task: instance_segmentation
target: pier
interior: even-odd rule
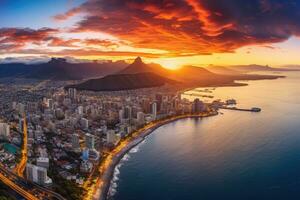
[[[223,106],[219,108],[221,109],[234,110],[239,111],[254,112],[261,112],[261,108],[254,107],[249,109],[240,108],[234,107],[229,107]]]

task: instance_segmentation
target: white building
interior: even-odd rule
[[[82,129],[87,130],[89,126],[89,122],[88,119],[84,118],[81,118],[80,122]]]
[[[153,120],[156,120],[157,118],[157,104],[155,101],[152,105],[152,114]]]
[[[120,123],[123,123],[124,119],[124,110],[122,109],[120,110],[119,111],[119,119]]]
[[[143,125],[145,122],[145,114],[142,112],[138,112],[137,115],[137,121],[138,125]]]
[[[107,143],[110,144],[115,144],[117,140],[116,134],[114,130],[108,130],[107,133]]]
[[[78,106],[77,111],[77,112],[79,115],[83,115],[83,106]]]
[[[37,166],[42,167],[48,169],[49,167],[49,158],[45,157],[41,157],[37,158]]]
[[[47,175],[47,169],[43,167],[41,167],[31,164],[27,164],[26,167],[26,174],[27,180],[34,182],[41,185],[48,185],[52,183],[52,181]]]
[[[6,138],[10,136],[10,128],[9,124],[5,123],[0,123],[0,136],[5,137],[6,137]]]

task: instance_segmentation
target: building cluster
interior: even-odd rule
[[[55,89],[43,90],[40,93],[36,92],[35,97],[41,97],[29,99],[26,94],[26,101],[7,101],[3,108],[1,115],[5,122],[0,123],[0,136],[6,138],[9,143],[16,139],[16,144],[20,145],[24,132],[23,121],[25,116],[27,120],[27,142],[28,160],[26,168],[26,175],[27,179],[42,185],[47,185],[55,182],[55,178],[49,176],[49,174],[57,174],[66,179],[82,184],[84,180],[106,153],[117,145],[121,139],[127,137],[133,132],[149,123],[168,117],[181,114],[205,112],[209,107],[197,98],[192,102],[186,99],[181,99],[180,95],[172,93],[160,93],[153,89],[148,89],[146,93],[138,90],[125,93],[108,92],[104,93],[88,92],[80,92],[72,88],[66,90],[62,88]],[[10,133],[12,129],[20,135],[13,140]]]

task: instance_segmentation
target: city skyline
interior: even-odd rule
[[[71,57],[92,60],[98,59],[121,60],[131,60],[140,55],[147,62],[156,62],[167,68],[176,68],[180,66],[189,64],[196,65],[225,65],[256,64],[277,66],[291,64],[298,64],[300,60],[297,55],[297,48],[300,43],[299,34],[300,26],[298,22],[300,17],[297,11],[300,7],[300,2],[291,0],[287,1],[276,0],[252,1],[195,1],[191,0],[181,1],[104,1],[99,0],[93,1],[76,0],[70,1],[6,1],[0,3],[0,15],[1,19],[0,26],[0,58],[11,57],[21,60],[32,59],[39,57],[43,60],[49,57]]]
[[[299,199],[300,175],[299,143],[300,89],[300,0],[39,0],[0,0],[0,200],[201,200],[282,200]]]

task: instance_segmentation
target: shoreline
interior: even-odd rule
[[[189,118],[201,118],[215,116],[219,114],[216,110],[215,112],[204,114],[199,114],[195,115],[191,114],[187,115],[183,115],[164,120],[160,122],[158,122],[151,127],[147,128],[139,133],[138,136],[131,141],[115,155],[113,157],[107,168],[104,172],[100,177],[102,184],[98,186],[94,195],[92,199],[95,200],[107,200],[109,189],[111,185],[111,181],[113,177],[114,173],[116,167],[124,156],[133,148],[137,146],[139,144],[146,139],[146,137],[160,127],[167,124],[174,122],[178,120]]]

